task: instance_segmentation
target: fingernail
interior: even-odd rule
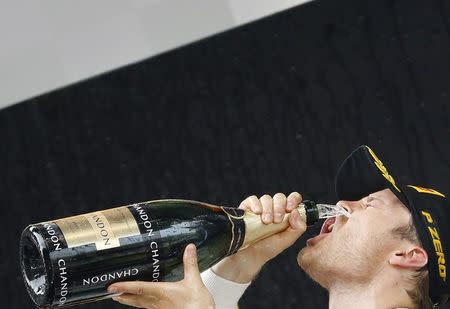
[[[267,222],[271,222],[272,220],[272,215],[270,214],[265,214],[263,218],[264,221]]]
[[[195,249],[196,251],[195,245],[191,244],[189,244],[186,249],[187,249],[187,251],[188,255],[193,256],[195,253]]]
[[[119,301],[120,297],[113,297],[112,300],[117,301]]]
[[[109,293],[117,293],[118,291],[119,290],[115,287],[109,287],[108,290]]]

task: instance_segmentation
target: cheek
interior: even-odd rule
[[[365,238],[373,233],[376,229],[376,224],[367,216],[362,216],[363,215],[356,217],[356,216],[351,218],[347,223],[345,227],[347,228],[348,232],[354,239]]]
[[[391,241],[390,232],[391,220],[385,216],[375,213],[371,216],[362,216],[358,218],[355,218],[354,222],[347,222],[354,224],[348,226],[349,228],[346,236],[349,246],[353,247],[353,250],[361,252],[366,256],[372,256],[380,254],[384,251],[384,247]]]
[[[344,233],[343,237],[339,237],[349,246],[352,247],[355,251],[359,251],[363,250],[365,251],[370,250],[382,239],[382,235],[384,235],[383,225],[383,221],[378,218],[366,216],[358,216],[360,217],[355,217],[348,221],[343,231]]]

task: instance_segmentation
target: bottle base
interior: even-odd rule
[[[38,233],[33,232],[33,226],[30,226],[23,231],[20,243],[19,251],[22,274],[27,290],[34,303],[40,307],[50,305],[49,294],[49,275],[50,271],[48,267],[52,267],[45,260],[49,261],[45,255],[48,254],[44,240]]]

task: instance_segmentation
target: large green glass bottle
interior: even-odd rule
[[[183,278],[182,256],[187,244],[193,243],[197,246],[199,266],[201,271],[210,267],[223,258],[263,238],[284,230],[288,225],[288,214],[281,223],[265,225],[260,221],[260,216],[240,209],[223,207],[189,200],[158,200],[141,203],[30,225],[22,233],[20,244],[20,257],[23,276],[28,291],[36,306],[47,308],[66,306],[99,300],[111,297],[106,290],[112,282],[133,280],[154,281],[176,281]],[[309,204],[305,202],[299,209],[301,215],[308,224],[314,223],[318,218],[314,203]]]

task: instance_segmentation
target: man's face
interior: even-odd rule
[[[327,289],[335,282],[342,280],[346,281],[350,280],[355,283],[367,283],[380,269],[386,265],[390,254],[394,251],[399,249],[404,241],[393,236],[392,230],[408,224],[411,216],[406,206],[388,189],[373,193],[358,201],[339,201],[338,205],[342,206],[351,212],[351,217],[347,218],[343,216],[338,217],[331,232],[322,236],[316,241],[309,241],[306,247],[301,250],[297,258],[300,266],[317,282]]]

